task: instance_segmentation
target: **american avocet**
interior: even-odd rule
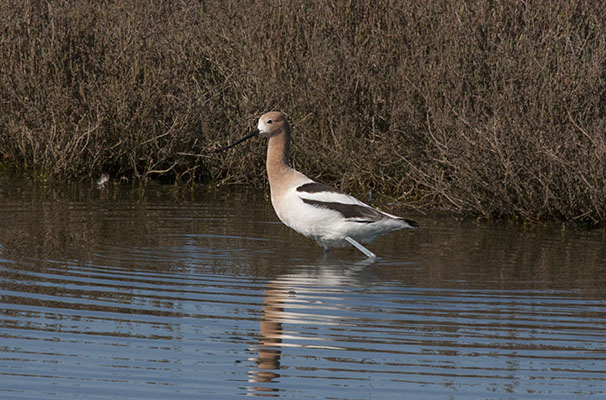
[[[358,242],[369,243],[383,234],[402,229],[417,227],[417,222],[389,214],[373,208],[336,188],[315,182],[290,166],[290,126],[281,112],[269,112],[259,118],[257,129],[235,143],[216,152],[225,150],[259,134],[269,139],[268,144],[266,166],[270,188],[272,205],[279,219],[286,225],[301,234],[314,240],[328,252],[330,247],[344,247],[351,244],[371,259],[377,256]]]

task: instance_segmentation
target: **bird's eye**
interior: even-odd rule
[[[267,121],[266,124],[272,124],[273,121],[271,119]]]

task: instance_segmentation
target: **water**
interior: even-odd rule
[[[321,248],[279,224],[264,193],[239,189],[178,189],[153,185],[144,189],[112,185],[100,190],[84,185],[54,187],[0,177],[0,399],[229,399],[241,396],[264,396],[292,399],[515,399],[520,398],[585,399],[606,397],[606,240],[604,232],[459,221],[451,217],[409,215],[423,224],[422,230],[389,234],[368,247],[383,258],[369,265],[356,250],[340,249],[323,258]]]

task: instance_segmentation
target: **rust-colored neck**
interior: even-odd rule
[[[277,133],[270,137],[268,144],[266,166],[270,186],[280,186],[284,180],[288,178],[292,169],[290,165],[290,128],[286,123],[283,128]]]

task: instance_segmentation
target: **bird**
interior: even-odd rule
[[[109,174],[105,173],[102,173],[100,177],[97,179],[96,184],[98,189],[104,189],[109,180],[110,179]]]
[[[375,259],[376,255],[360,243],[370,243],[379,236],[397,230],[415,228],[419,226],[415,221],[399,217],[379,210],[334,187],[315,181],[293,168],[290,159],[291,127],[283,113],[275,110],[262,115],[259,119],[256,129],[232,145],[212,152],[223,151],[255,136],[260,135],[268,139],[266,163],[266,170],[270,188],[270,197],[273,208],[280,221],[290,228],[306,237],[313,239],[328,253],[332,247],[345,247],[352,245],[370,259]]]

